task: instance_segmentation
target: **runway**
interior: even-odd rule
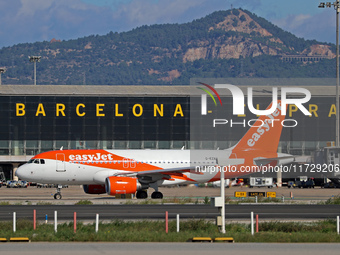
[[[4,187],[0,188],[0,202],[7,202],[11,204],[29,204],[44,203],[69,205],[74,204],[80,200],[89,200],[94,204],[117,204],[129,202],[142,202],[139,200],[130,200],[116,199],[113,197],[105,194],[101,195],[95,195],[85,194],[82,187],[80,185],[62,189],[63,198],[60,200],[56,200],[52,197],[56,191],[55,188],[43,188],[29,187],[26,189],[9,189]],[[323,189],[319,188],[311,189],[289,189],[285,187],[272,189],[263,188],[251,189],[244,187],[232,187],[225,190],[226,197],[233,198],[236,192],[269,192],[276,192],[277,197],[280,199],[284,197],[286,202],[291,201],[297,202],[300,201],[306,201],[316,203],[320,201],[325,201],[331,197],[340,196],[340,189]],[[192,203],[198,200],[203,201],[205,197],[213,197],[220,196],[220,188],[177,187],[168,188],[163,187],[159,189],[164,195],[164,199],[190,199]],[[149,197],[152,191],[149,189]],[[291,198],[292,195],[294,199]]]
[[[166,205],[138,205],[134,204],[130,205],[10,205],[0,206],[0,220],[12,220],[13,212],[16,212],[17,218],[22,218],[33,219],[33,210],[37,210],[37,220],[45,220],[46,213],[49,219],[53,220],[54,211],[58,212],[58,220],[68,221],[73,219],[73,213],[77,211],[77,216],[78,220],[94,220],[97,213],[99,214],[101,220],[130,219],[164,219],[166,210],[169,214],[169,218],[176,219],[176,214],[180,215],[181,219],[199,218],[210,219],[214,219],[218,214],[218,209],[208,205],[176,205],[172,204]],[[252,211],[262,219],[269,219],[273,220],[286,219],[321,219],[334,218],[340,214],[340,205],[303,205],[281,204],[246,204],[242,205],[226,205],[226,219],[249,219],[250,215]]]

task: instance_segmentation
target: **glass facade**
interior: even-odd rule
[[[148,149],[179,149],[184,146],[188,149],[189,131],[189,97],[185,96],[181,97],[112,97],[42,96],[0,96],[0,117],[2,121],[0,125],[0,155],[35,155],[41,152],[62,148],[67,149]]]
[[[280,152],[296,155],[310,155],[315,150],[329,145],[335,138],[335,122],[336,116],[334,96],[313,96],[311,100],[303,106],[313,115],[309,116],[304,115],[295,105],[287,105],[287,112],[284,124],[277,122],[273,122],[277,125],[283,125],[279,148]],[[259,117],[251,113],[246,106],[244,115],[233,115],[232,111],[233,107],[233,99],[230,97],[221,96],[223,105],[215,104],[211,99],[207,101],[207,105],[204,110],[208,109],[207,114],[203,115],[201,111],[201,104],[202,97],[191,97],[190,108],[190,141],[202,141],[195,143],[194,147],[201,149],[224,149],[232,146],[238,142],[254,122]],[[264,97],[253,97],[253,104],[255,108],[265,110],[271,102],[272,98],[268,96]],[[215,120],[222,124],[213,126]]]
[[[61,148],[68,149],[179,149],[225,149],[235,145],[249,127],[230,130],[226,127],[222,136],[216,137],[205,134],[203,140],[192,140],[190,136],[190,120],[193,106],[189,95],[177,96],[105,96],[49,96],[0,96],[0,155],[25,155],[32,156],[42,152]],[[283,128],[279,151],[296,155],[310,155],[314,150],[328,145],[327,143],[333,141],[335,136],[335,113],[334,109],[335,99],[331,96],[313,96],[306,108],[313,112],[311,117],[305,116],[294,108],[287,108],[287,118],[295,118],[299,124],[293,128]],[[254,105],[258,104],[262,110],[270,103],[270,97],[259,97],[254,99]],[[232,99],[224,100],[228,109],[232,109]],[[242,118],[250,119],[258,118],[247,113]],[[204,133],[204,123],[195,126]],[[200,110],[199,102],[194,106],[198,114]],[[224,118],[233,118],[231,112]],[[216,115],[212,114],[211,119]]]

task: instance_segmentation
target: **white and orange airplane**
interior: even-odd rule
[[[220,179],[221,165],[226,179],[260,171],[265,166],[276,166],[293,162],[295,157],[287,154],[277,153],[282,127],[281,123],[286,118],[281,113],[281,102],[278,102],[278,108],[270,115],[260,117],[237,144],[231,148],[224,150],[63,150],[51,151],[38,154],[17,169],[16,174],[20,179],[33,182],[58,184],[57,192],[54,196],[55,199],[61,199],[61,185],[65,184],[72,185],[83,185],[85,193],[92,194],[102,194],[106,193],[110,195],[123,194],[136,194],[136,198],[148,198],[146,190],[150,187],[154,189],[151,198],[162,198],[163,194],[157,190],[159,186],[212,182]]]

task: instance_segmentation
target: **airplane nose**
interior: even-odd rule
[[[20,166],[16,171],[15,175],[20,179],[24,180],[26,176],[25,172],[26,172],[24,168],[25,168],[24,166]]]

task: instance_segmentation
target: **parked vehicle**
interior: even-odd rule
[[[273,181],[273,178],[269,177],[251,177],[250,179],[250,183],[249,188],[258,187],[265,187],[272,188],[276,186]]]
[[[52,184],[47,184],[37,183],[36,187],[39,188],[52,188],[55,186]]]
[[[18,181],[14,181],[12,180],[13,181],[8,181],[7,184],[7,188],[18,188]]]
[[[293,185],[294,188],[314,188],[315,186],[315,184],[313,178],[308,179],[306,182],[305,180],[301,181],[296,181]]]
[[[321,185],[321,188],[340,188],[340,185],[336,183],[330,182],[326,183],[325,183]]]
[[[216,182],[212,182],[213,187],[221,187],[221,182],[219,181],[214,181]],[[225,179],[225,187],[228,188],[229,188],[230,183],[230,179]]]
[[[17,186],[19,188],[27,188],[28,184],[27,181],[20,181],[22,180],[18,181]]]

